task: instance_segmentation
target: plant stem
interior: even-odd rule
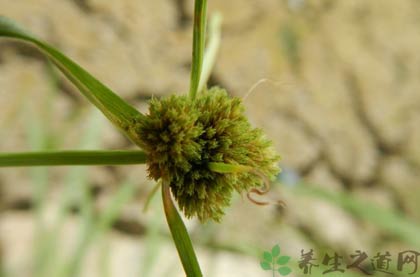
[[[272,277],[275,277],[275,264],[273,260],[272,265]]]
[[[168,224],[175,244],[180,258],[185,272],[187,277],[201,277],[202,275],[201,270],[199,265],[193,248],[192,243],[185,226],[176,208],[173,203],[171,196],[169,185],[166,181],[162,181],[162,196],[165,213]]]
[[[133,150],[116,150],[112,151],[92,150],[91,151],[85,150],[80,151],[65,151],[43,152],[33,152],[11,153],[0,153],[0,167],[34,166],[54,166],[77,165],[119,165],[140,164],[144,164],[146,161],[146,155],[143,151]]]
[[[193,100],[196,96],[200,80],[201,71],[202,69],[205,38],[206,17],[207,1],[205,0],[196,0],[195,3],[194,19],[193,36],[192,66],[191,71],[191,75],[190,88],[189,95]]]

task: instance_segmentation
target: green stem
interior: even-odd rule
[[[191,78],[189,95],[193,99],[195,98],[197,93],[199,84],[203,61],[203,56],[205,40],[206,11],[207,7],[207,0],[196,0],[195,3],[194,19],[193,36],[193,46],[192,59]]]
[[[185,226],[177,210],[172,201],[170,190],[169,186],[167,182],[163,181],[162,186],[162,196],[165,213],[168,224],[175,244],[180,258],[185,272],[187,277],[199,277],[203,276],[201,272],[199,264],[193,248],[192,243]]]
[[[272,262],[272,277],[275,277],[275,264],[276,263]]]
[[[144,164],[147,158],[145,152],[134,150],[121,150],[107,151],[97,150],[87,151],[83,150],[81,151],[65,151],[43,152],[4,153],[0,153],[0,167],[38,166],[53,166],[76,165],[119,165],[140,164]]]

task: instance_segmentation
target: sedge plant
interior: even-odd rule
[[[196,0],[194,10],[193,43],[191,76],[189,93],[184,95],[172,95],[161,98],[153,98],[149,104],[148,114],[141,113],[77,64],[58,50],[19,27],[9,19],[0,16],[0,36],[20,40],[35,46],[79,89],[82,94],[106,116],[108,120],[142,150],[90,151],[86,150],[43,152],[0,153],[0,167],[26,166],[105,165],[147,164],[149,177],[158,183],[154,190],[161,189],[164,209],[168,225],[185,272],[187,276],[203,276],[190,237],[173,201],[175,199],[179,208],[187,218],[197,217],[202,222],[209,220],[220,221],[224,213],[223,209],[229,205],[233,192],[252,192],[261,193],[261,187],[266,187],[268,180],[272,179],[279,171],[278,163],[279,157],[273,148],[271,143],[260,129],[253,128],[244,114],[244,108],[241,99],[229,96],[223,88],[218,87],[206,88],[206,82],[214,60],[214,51],[204,51],[206,27],[206,0]]]

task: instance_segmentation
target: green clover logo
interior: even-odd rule
[[[271,270],[273,274],[272,276],[274,277],[275,276],[275,272],[278,272],[281,276],[285,276],[291,273],[291,269],[285,265],[289,262],[290,258],[289,256],[280,256],[280,249],[279,245],[275,245],[271,250],[271,253],[267,251],[266,250],[263,254],[263,259],[260,264],[262,269],[267,270]]]

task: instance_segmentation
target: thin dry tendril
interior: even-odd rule
[[[263,185],[262,189],[254,188],[250,189],[247,193],[247,198],[253,203],[260,206],[264,206],[272,204],[274,205],[278,205],[284,208],[287,204],[285,202],[281,200],[269,201],[263,201],[257,200],[252,197],[252,194],[256,194],[260,196],[264,196],[265,195],[269,192],[271,187],[271,183],[268,177],[258,170],[254,169],[250,172],[260,177],[263,181]]]

